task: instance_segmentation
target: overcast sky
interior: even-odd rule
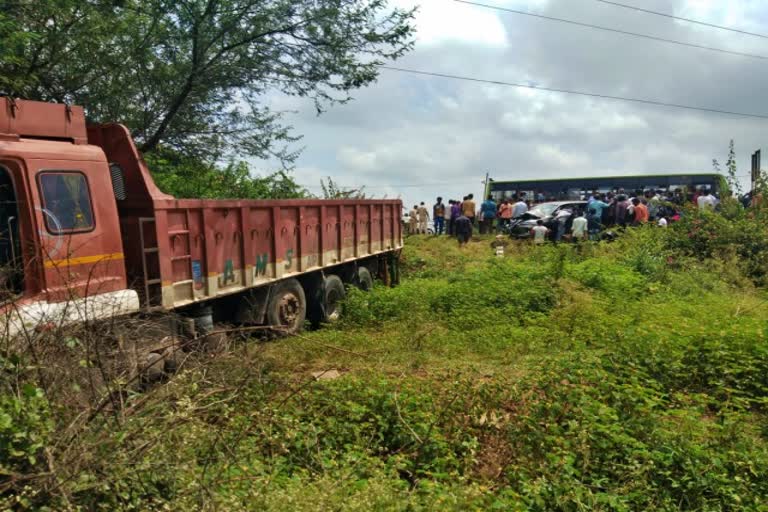
[[[768,137],[768,121],[530,90],[403,74],[384,70],[377,83],[355,94],[355,100],[316,117],[312,104],[295,98],[274,98],[274,108],[297,111],[286,118],[303,137],[304,150],[297,163],[296,179],[318,194],[320,177],[329,176],[344,187],[363,187],[375,196],[402,197],[406,204],[480,193],[486,171],[495,179],[710,172],[713,157],[725,162],[729,139],[735,139],[741,174],[749,174],[750,156]],[[421,6],[416,20],[418,33],[415,50],[394,65],[413,69],[613,95],[634,97],[734,111],[768,114],[768,62],[630,37],[442,0],[394,0],[394,6]],[[489,4],[699,44],[768,56],[768,40],[686,23],[607,5],[593,0],[477,0]],[[768,2],[757,0],[620,0],[642,7],[761,33],[768,33]]]

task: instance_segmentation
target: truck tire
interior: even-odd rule
[[[339,320],[342,310],[341,302],[345,299],[346,293],[342,280],[337,275],[329,275],[325,277],[324,284],[323,309],[324,313],[322,321],[326,323],[333,323]]]
[[[306,299],[304,291],[299,282],[295,279],[289,279],[278,284],[272,289],[267,307],[267,323],[272,326],[280,328],[283,333],[288,334],[294,334],[301,331],[306,317]]]
[[[164,363],[164,359],[162,354],[155,352],[149,352],[144,358],[144,364],[141,369],[141,381],[146,387],[160,381],[165,377]]]
[[[361,290],[366,291],[370,291],[373,287],[373,279],[371,273],[366,267],[358,267],[357,274],[357,285]]]

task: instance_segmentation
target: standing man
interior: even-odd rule
[[[648,223],[649,217],[649,213],[646,204],[637,198],[634,198],[633,201],[635,217],[634,218],[634,225],[644,225]]]
[[[442,201],[442,197],[437,197],[436,203],[433,207],[433,211],[434,229],[436,235],[442,235],[444,230],[446,208]]]
[[[518,218],[528,211],[528,206],[523,197],[521,195],[513,206],[512,218]]]
[[[574,242],[579,242],[584,240],[587,238],[588,228],[588,221],[583,212],[580,212],[577,217],[573,220],[572,227],[572,238]]]
[[[651,221],[655,221],[661,216],[662,200],[662,195],[663,191],[659,190],[657,191],[651,190],[648,201],[649,219]]]
[[[569,219],[572,215],[572,211],[568,209],[561,209],[557,214],[555,218],[555,227],[554,242],[557,243],[561,241],[566,232],[566,225]]]
[[[461,214],[461,210],[459,201],[455,200],[450,200],[450,214],[448,228],[448,232],[449,236],[456,236],[455,223]]]
[[[499,208],[499,216],[500,218],[498,226],[498,231],[501,232],[506,230],[509,226],[512,218],[513,212],[513,208],[508,199],[504,199],[502,203]]]
[[[415,204],[409,214],[409,233],[413,235],[417,233],[418,229],[418,206]]]
[[[490,194],[485,201],[481,205],[481,214],[482,216],[480,230],[481,234],[488,234],[492,232],[493,222],[497,213],[497,205]]]
[[[469,194],[464,200],[461,205],[461,211],[463,215],[467,217],[472,225],[474,225],[475,218],[476,214],[476,205],[473,199],[473,194]]]
[[[714,210],[718,202],[717,198],[713,195],[711,191],[702,190],[696,201],[699,210],[706,210],[704,209]]]
[[[613,207],[613,215],[614,223],[622,227],[625,227],[627,223],[627,216],[629,203],[626,196],[622,192],[617,197]]]
[[[598,192],[594,192],[593,199],[588,202],[587,207],[590,210],[594,210],[594,217],[596,221],[599,225],[602,225],[603,215],[603,210],[609,206],[609,205],[602,200],[602,195]]]
[[[418,231],[422,234],[428,234],[428,227],[429,215],[424,202],[421,202],[417,212],[418,214]]]

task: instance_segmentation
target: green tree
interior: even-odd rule
[[[352,189],[343,187],[334,182],[332,178],[328,176],[326,181],[321,179],[321,186],[323,193],[323,198],[328,199],[362,199],[367,198],[363,187]]]
[[[0,10],[0,63],[6,63],[9,65],[16,65],[20,64],[22,60],[19,56],[20,51],[28,42],[34,38],[33,34],[24,32],[18,29],[17,24],[2,10]],[[27,77],[24,75],[11,75],[4,73],[0,73],[0,91],[9,90],[15,90],[25,86]]]
[[[289,164],[297,155],[284,149],[296,139],[281,122],[281,114],[266,105],[265,94],[272,92],[311,98],[319,113],[332,104],[350,100],[352,91],[376,81],[380,64],[404,55],[413,45],[412,11],[388,8],[387,0],[28,0],[11,2],[0,0],[0,78],[0,92],[31,99],[69,101],[83,104],[91,121],[119,121],[130,127],[143,152],[155,151],[160,145],[211,161],[231,151],[260,158],[276,157]]]
[[[199,158],[187,156],[170,149],[161,147],[147,155],[146,160],[152,172],[153,178],[160,189],[179,198],[193,198],[216,199],[232,198],[255,199],[278,199],[307,197],[308,193],[304,187],[300,186],[288,172],[283,170],[263,176],[254,176],[246,161],[232,161],[223,166],[207,163]]]

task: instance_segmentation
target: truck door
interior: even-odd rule
[[[16,187],[10,171],[5,167],[0,165],[0,303],[23,294],[24,288],[24,265],[19,228],[20,224],[19,210],[16,192]]]

